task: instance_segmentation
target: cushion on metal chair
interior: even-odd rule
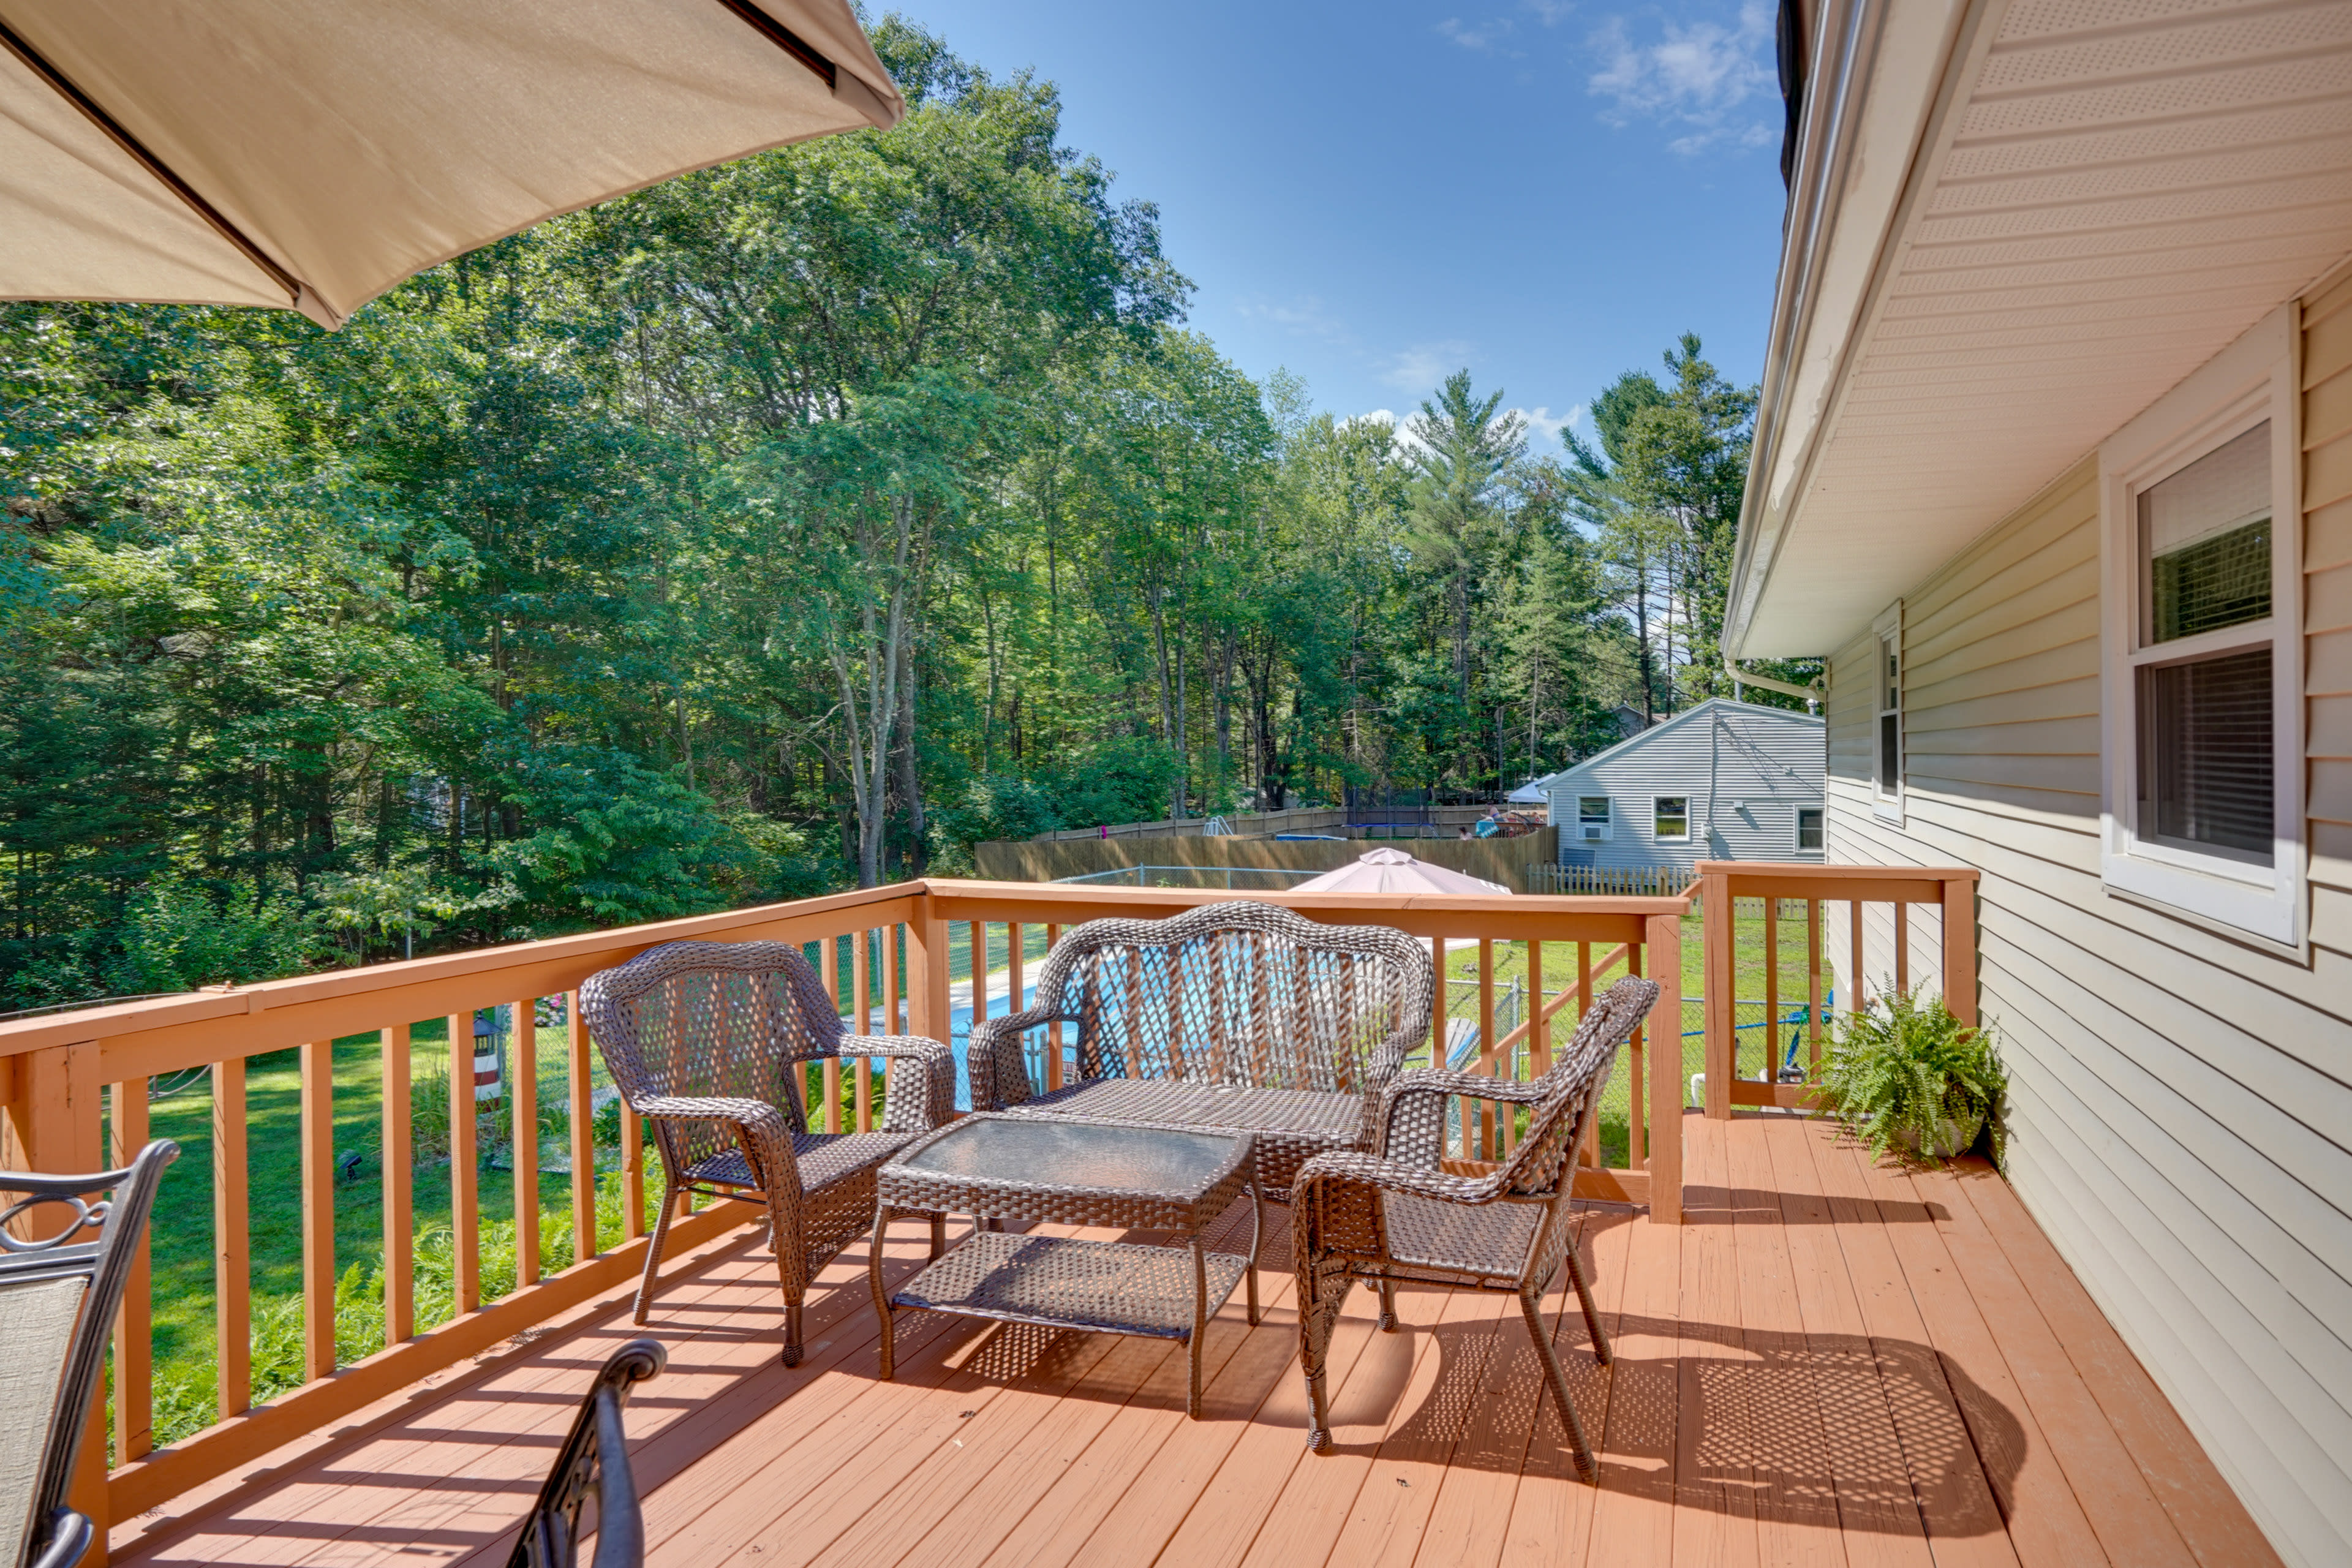
[[[76,1277],[0,1283],[0,1565],[20,1563],[30,1527],[44,1450],[74,1329],[89,1287],[88,1278]]]

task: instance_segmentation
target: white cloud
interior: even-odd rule
[[[1354,336],[1342,321],[1329,312],[1320,296],[1305,295],[1287,301],[1270,300],[1260,295],[1244,299],[1236,305],[1237,313],[1246,318],[1267,321],[1297,335],[1336,343],[1353,343]]]
[[[1458,17],[1448,17],[1437,24],[1435,30],[1460,47],[1478,52],[1491,52],[1499,38],[1513,30],[1509,20],[1497,18],[1476,24],[1467,24]]]
[[[1508,411],[1523,419],[1537,445],[1560,446],[1563,433],[1579,427],[1586,411],[1585,405],[1580,404],[1571,407],[1564,416],[1553,417],[1548,405],[1539,405],[1534,409],[1514,408]]]
[[[1580,404],[1573,406],[1563,416],[1554,417],[1546,405],[1531,410],[1516,406],[1505,411],[1506,416],[1517,416],[1524,421],[1538,448],[1561,446],[1564,432],[1580,428],[1587,413],[1587,405]],[[1409,423],[1411,416],[1384,407],[1345,417],[1339,422],[1343,425],[1378,423],[1391,426],[1397,447],[1409,452],[1423,445],[1413,436]]]
[[[1667,144],[1675,153],[1689,156],[1720,144],[1759,146],[1770,141],[1773,128],[1757,119],[1753,100],[1771,99],[1777,88],[1770,58],[1772,17],[1766,5],[1747,0],[1734,26],[1706,20],[1685,25],[1665,21],[1658,40],[1636,43],[1622,18],[1612,18],[1592,35],[1591,41],[1601,65],[1588,79],[1588,92],[1611,101],[1601,118],[1621,127],[1638,120],[1654,121],[1684,132]]]
[[[1533,13],[1545,26],[1555,26],[1575,9],[1573,0],[1523,0],[1525,8]]]
[[[1410,430],[1407,416],[1401,416],[1389,408],[1381,408],[1349,416],[1339,421],[1342,426],[1363,424],[1380,424],[1390,426],[1393,447],[1402,454],[1423,449],[1423,445]]]
[[[1443,340],[1412,346],[1391,356],[1378,376],[1381,381],[1398,389],[1421,395],[1432,395],[1446,376],[1464,366],[1471,352],[1471,344],[1460,340]]]

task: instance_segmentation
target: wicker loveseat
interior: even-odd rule
[[[1327,1150],[1370,1149],[1380,1094],[1430,1033],[1434,967],[1422,943],[1390,928],[1319,925],[1271,904],[1241,901],[1202,907],[1163,921],[1100,920],[1070,931],[1047,956],[1032,1008],[975,1026],[968,1058],[974,1110],[1184,1128],[1249,1130],[1256,1134],[1259,1183],[1268,1196],[1281,1197],[1306,1160]],[[1076,1048],[1076,1077],[1055,1089],[1034,1083],[1028,1067],[1028,1043],[1058,1024]]]

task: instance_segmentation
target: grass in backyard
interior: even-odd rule
[[[151,1101],[151,1136],[176,1141],[184,1152],[163,1181],[152,1226],[155,1442],[168,1443],[216,1420],[212,1092],[208,1076]],[[299,1052],[289,1050],[249,1058],[247,1066],[249,1268],[256,1404],[301,1382]],[[339,1181],[334,1196],[340,1360],[355,1360],[383,1344],[380,1268],[383,1247],[380,1045],[373,1032],[334,1043],[334,1142],[339,1169],[357,1154],[356,1180]],[[446,1101],[448,1062],[446,1020],[416,1025],[412,1038],[413,1198],[416,1312],[420,1330],[453,1317]],[[486,1300],[514,1288],[514,1186],[505,1101],[485,1104],[478,1134],[485,1164],[478,1181]],[[568,1148],[568,1045],[562,1026],[536,1030],[541,1132],[555,1149]],[[572,1262],[572,1174],[542,1171],[538,1176],[543,1269],[551,1272]],[[617,1173],[599,1192],[601,1244],[617,1244],[623,1231]]]
[[[1750,1079],[1763,1073],[1768,1048],[1776,1062],[1785,1058],[1794,1036],[1800,1066],[1807,1062],[1803,1018],[1808,989],[1808,953],[1803,904],[1784,903],[1778,925],[1777,956],[1779,1022],[1768,1026],[1764,913],[1761,900],[1746,900],[1734,910],[1735,1015],[1739,1040],[1737,1072]],[[1678,1079],[1686,1104],[1690,1077],[1705,1070],[1704,1028],[1706,984],[1702,920],[1696,909],[1681,924],[1683,1012]],[[1598,1124],[1603,1163],[1618,1167],[1628,1163],[1632,1056],[1622,1052],[1612,1079],[1602,1094]],[[1475,1024],[1480,1015],[1478,947],[1450,946],[1445,965],[1448,1017]],[[1577,984],[1576,943],[1547,943],[1542,953],[1542,988],[1546,997],[1557,997]],[[1497,942],[1493,948],[1493,984],[1499,999],[1528,979],[1526,944]],[[1622,962],[1601,968],[1611,945],[1595,943],[1591,951],[1596,992],[1626,973]],[[1572,1003],[1553,1019],[1552,1037],[1562,1039],[1574,1026]],[[1825,956],[1823,1003],[1830,1001]],[[1498,1019],[1497,1035],[1507,1032],[1507,1017]],[[1647,1032],[1654,1041],[1660,1026],[1654,1020]]]

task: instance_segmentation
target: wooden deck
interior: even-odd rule
[[[605,1300],[472,1370],[387,1401],[342,1430],[114,1532],[115,1560],[147,1564],[500,1563],[593,1366],[637,1331],[667,1342],[670,1367],[630,1407],[655,1564],[2242,1564],[2277,1561],[2174,1413],[1998,1176],[1982,1168],[1924,1175],[1872,1167],[1826,1127],[1781,1116],[1685,1123],[1694,1205],[1684,1227],[1595,1209],[1586,1233],[1619,1360],[1606,1373],[1593,1364],[1571,1297],[1552,1319],[1586,1420],[1605,1451],[1601,1486],[1579,1485],[1509,1299],[1406,1291],[1401,1332],[1376,1334],[1365,1293],[1333,1349],[1335,1453],[1307,1455],[1283,1227],[1270,1235],[1266,1322],[1253,1332],[1234,1303],[1212,1328],[1207,1420],[1184,1420],[1181,1348],[1158,1342],[1004,1330],[938,1318],[907,1325],[898,1383],[878,1383],[862,1258],[854,1252],[811,1303],[808,1364],[786,1373],[775,1358],[781,1314],[767,1258],[740,1240],[715,1247],[667,1289],[646,1331]],[[914,1267],[920,1226],[908,1224],[893,1266]]]

